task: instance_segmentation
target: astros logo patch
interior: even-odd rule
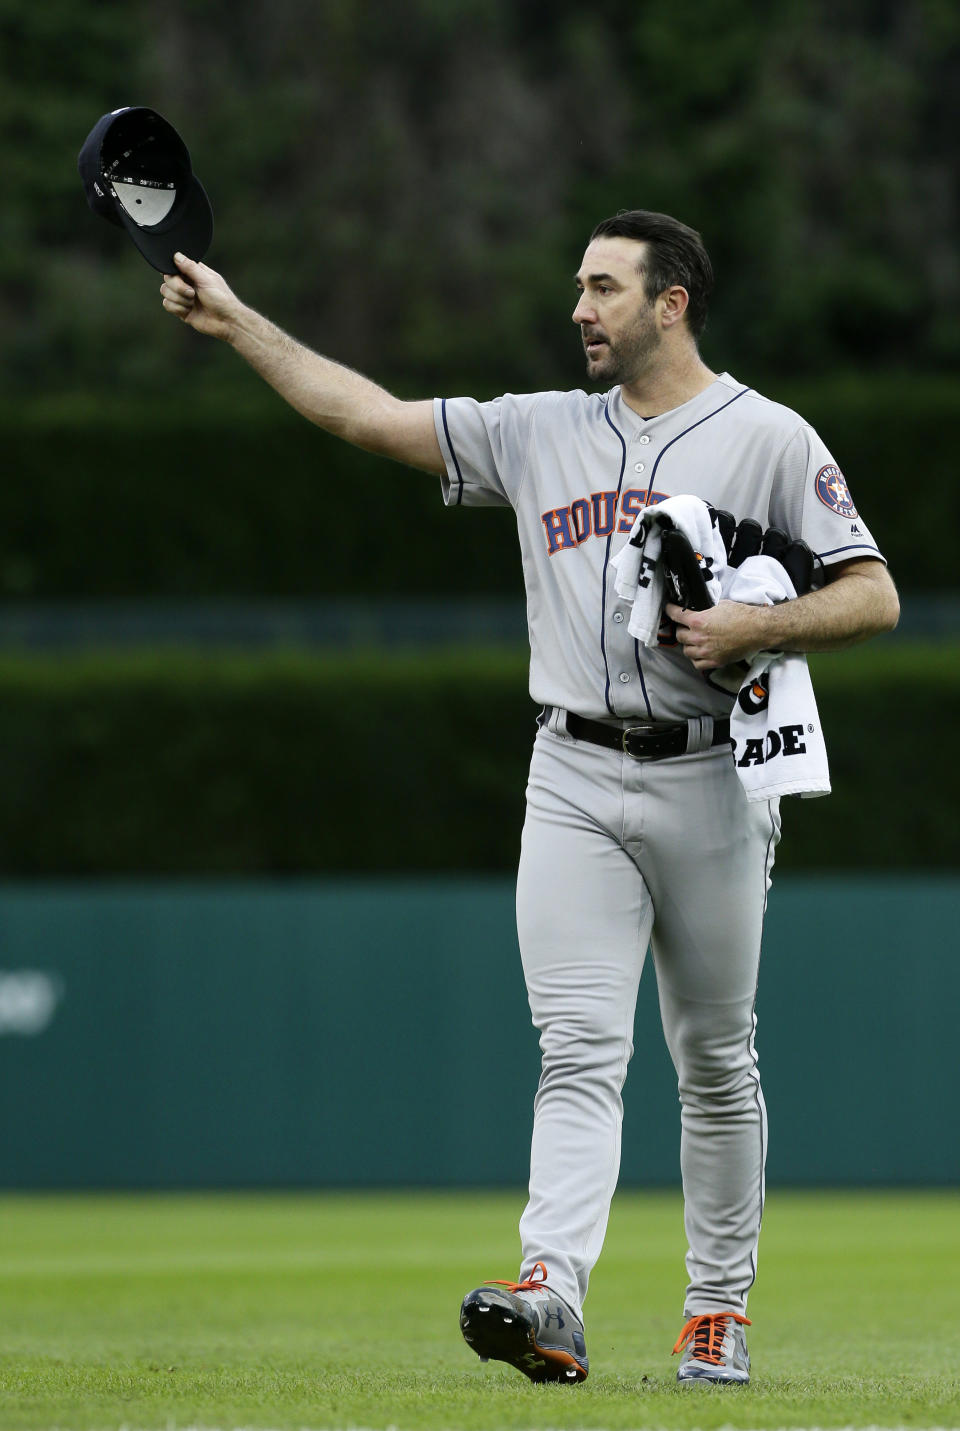
[[[845,518],[855,518],[858,514],[851,495],[842,474],[837,466],[829,465],[820,469],[816,477],[815,485],[818,498],[832,511]]]

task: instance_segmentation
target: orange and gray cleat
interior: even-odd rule
[[[491,1282],[467,1294],[461,1306],[460,1325],[465,1340],[483,1361],[498,1360],[512,1365],[534,1382],[558,1382],[572,1384],[582,1382],[589,1373],[582,1322],[569,1306],[548,1287],[545,1264],[537,1263],[528,1278],[519,1282]]]
[[[672,1354],[682,1354],[676,1380],[683,1384],[745,1384],[749,1383],[750,1361],[743,1328],[751,1324],[747,1318],[736,1312],[696,1315],[685,1324]]]

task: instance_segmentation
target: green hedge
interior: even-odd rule
[[[237,367],[237,395],[161,396],[155,406],[85,399],[0,407],[0,439],[6,458],[5,480],[0,488],[0,594],[12,598],[371,595],[517,594],[522,590],[515,526],[510,511],[444,512],[436,480],[348,448],[291,413],[251,375]],[[940,590],[958,583],[955,568],[929,541],[929,532],[960,527],[960,489],[955,472],[960,440],[960,407],[952,378],[831,376],[816,384],[758,384],[768,395],[795,407],[817,426],[842,466],[902,588]]]
[[[74,658],[0,657],[0,873],[8,877],[321,875],[356,871],[503,871],[516,864],[535,711],[526,694],[525,653],[512,649],[407,655],[86,655]],[[836,793],[827,799],[786,801],[781,869],[956,868],[959,766],[952,756],[956,708],[960,705],[960,647],[921,648],[883,641],[813,661]]]

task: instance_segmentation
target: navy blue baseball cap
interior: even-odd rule
[[[89,134],[79,154],[78,167],[89,206],[100,217],[127,230],[139,250],[153,267],[164,274],[177,273],[173,255],[177,250],[198,261],[207,253],[213,234],[213,214],[207,195],[192,170],[188,149],[173,126],[152,109],[138,106],[121,108],[101,117]]]

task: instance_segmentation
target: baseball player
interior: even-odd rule
[[[830,452],[803,418],[703,363],[698,348],[713,279],[701,236],[672,217],[635,209],[598,224],[577,272],[574,314],[594,391],[543,392],[479,402],[467,397],[407,402],[301,345],[239,301],[216,271],[182,256],[162,285],[163,307],[197,330],[224,339],[307,419],[354,444],[439,477],[448,506],[510,505],[516,514],[527,590],[531,696],[542,709],[531,764],[517,888],[518,934],[532,1017],[541,1034],[542,1073],[535,1101],[529,1197],[520,1225],[522,1260],[517,1281],[485,1284],[465,1296],[460,1319],[463,1336],[481,1358],[506,1361],[534,1381],[580,1382],[589,1373],[582,1310],[591,1270],[600,1252],[619,1168],[622,1087],[630,1058],[637,986],[649,947],[655,968],[665,1038],[678,1076],[688,1277],[677,1379],[684,1383],[749,1381],[746,1304],[754,1279],[764,1193],[766,1116],[757,1069],[754,1011],[763,918],[780,823],[777,799],[748,800],[735,768],[728,723],[733,696],[707,679],[710,672],[766,650],[821,651],[841,648],[896,625],[899,601],[883,560]],[[683,494],[806,541],[816,556],[815,590],[769,607],[723,600],[703,611],[665,605],[673,637],[664,646],[641,647],[629,633],[630,607],[617,593],[612,562],[645,506]]]

